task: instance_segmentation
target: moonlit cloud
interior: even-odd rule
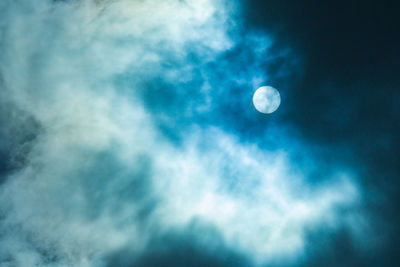
[[[215,229],[226,247],[246,256],[256,265],[274,261],[289,261],[304,254],[306,230],[315,225],[324,225],[330,229],[343,225],[351,226],[352,214],[342,212],[343,208],[354,207],[360,200],[360,192],[354,181],[354,173],[344,170],[325,174],[320,185],[309,185],[307,177],[311,172],[310,162],[317,166],[320,160],[312,154],[305,143],[300,145],[278,125],[272,125],[270,131],[279,134],[280,149],[267,149],[261,145],[264,141],[274,142],[274,137],[266,135],[246,142],[217,122],[225,118],[217,108],[227,101],[241,107],[247,103],[245,96],[251,96],[253,88],[269,80],[262,67],[271,56],[268,49],[273,41],[267,36],[251,33],[242,35],[240,31],[239,5],[212,0],[162,1],[18,1],[2,1],[0,10],[2,37],[0,58],[2,102],[18,112],[12,123],[23,126],[27,116],[39,126],[26,129],[14,127],[12,131],[31,131],[32,139],[13,147],[15,153],[29,143],[29,150],[21,154],[21,166],[9,173],[0,188],[1,233],[0,262],[22,266],[106,266],[109,255],[128,248],[133,261],[147,251],[155,233],[166,233],[187,227],[197,220]],[[199,231],[194,236],[199,240],[205,238],[205,246],[211,247],[220,241]],[[295,149],[306,159],[307,164],[297,162],[294,157]],[[223,91],[239,88],[237,94],[228,95]],[[203,118],[218,116],[215,121]]]

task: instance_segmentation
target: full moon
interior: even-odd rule
[[[281,98],[279,92],[274,88],[270,86],[262,86],[256,90],[253,96],[253,103],[256,109],[260,112],[265,114],[269,114],[272,113],[277,110],[280,105],[281,101]]]

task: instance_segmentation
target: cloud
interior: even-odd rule
[[[124,262],[124,250],[129,254],[129,262],[139,262],[146,258],[159,238],[171,235],[172,244],[179,244],[182,238],[207,255],[223,251],[224,255],[238,254],[256,264],[300,257],[304,251],[307,228],[323,224],[329,229],[346,224],[353,215],[340,210],[357,204],[361,197],[352,173],[345,170],[323,174],[323,183],[317,186],[308,184],[307,177],[312,171],[309,165],[295,162],[294,153],[300,154],[317,166],[320,160],[311,153],[305,144],[300,145],[277,124],[271,124],[269,130],[247,141],[221,121],[237,114],[228,112],[234,102],[237,110],[244,110],[243,122],[253,115],[245,102],[254,87],[269,80],[261,68],[266,62],[272,40],[267,36],[251,34],[240,36],[240,20],[236,20],[238,6],[219,1],[95,1],[37,2],[21,0],[2,2],[1,26],[3,31],[0,62],[4,103],[9,103],[23,115],[9,118],[10,123],[26,126],[25,116],[39,126],[27,126],[26,131],[32,135],[20,166],[7,174],[0,193],[1,224],[0,261],[5,264],[24,266],[101,266],[113,261]],[[274,136],[262,135],[273,132],[278,136],[279,149],[265,148],[265,142],[275,142]],[[20,144],[11,146],[11,150],[23,149]],[[14,131],[5,117],[4,125]],[[197,222],[205,227],[190,227]]]

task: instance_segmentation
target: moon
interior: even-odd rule
[[[256,90],[253,96],[253,103],[255,108],[260,112],[265,114],[269,114],[272,113],[277,110],[280,105],[281,102],[281,98],[279,92],[274,88],[270,86],[262,86]]]

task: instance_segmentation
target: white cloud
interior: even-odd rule
[[[104,256],[128,244],[139,255],[144,250],[154,227],[167,231],[177,227],[184,227],[197,217],[216,227],[222,234],[227,245],[244,252],[260,263],[274,258],[301,253],[304,245],[304,233],[310,225],[324,223],[333,225],[340,221],[336,208],[342,205],[351,205],[358,200],[358,192],[349,175],[345,173],[338,180],[333,173],[331,182],[322,187],[310,188],[304,179],[308,172],[295,172],[296,163],[290,158],[291,148],[286,146],[280,151],[267,151],[257,147],[257,143],[243,144],[235,137],[220,129],[207,126],[190,127],[181,145],[174,144],[158,129],[151,113],[143,104],[139,92],[147,89],[140,86],[142,81],[160,77],[178,80],[173,90],[181,91],[180,82],[189,80],[195,66],[188,59],[191,53],[196,53],[202,60],[197,66],[202,67],[236,44],[227,32],[233,29],[234,23],[230,21],[231,11],[222,2],[210,0],[194,1],[127,1],[36,2],[21,0],[2,3],[1,25],[4,29],[0,67],[8,100],[33,117],[42,127],[23,169],[9,176],[0,189],[0,209],[5,218],[1,224],[0,260],[13,259],[21,266],[74,264],[80,266],[100,265]],[[250,85],[263,79],[256,63],[246,67],[254,69],[255,77],[251,79],[232,77],[240,85]],[[208,102],[212,100],[211,90],[222,90],[215,88],[207,88],[207,69],[202,69],[204,81],[198,89]],[[125,73],[130,75],[131,91],[127,92],[114,81],[117,76]],[[201,112],[208,112],[200,100],[197,106],[191,107]],[[149,209],[150,214],[143,223],[143,209]],[[46,258],[49,254],[56,255],[57,264]],[[266,50],[266,40],[254,49]],[[313,161],[318,161],[308,153],[304,153]]]

